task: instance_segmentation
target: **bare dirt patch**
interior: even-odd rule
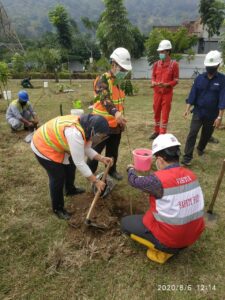
[[[68,209],[74,213],[69,223],[70,227],[68,234],[75,244],[77,249],[85,249],[86,255],[88,255],[90,259],[97,258],[102,258],[106,260],[120,253],[131,255],[136,251],[130,247],[123,236],[120,229],[120,221],[123,216],[130,215],[130,204],[129,199],[122,198],[112,193],[103,199],[99,198],[92,215],[91,221],[97,224],[105,226],[105,230],[99,230],[98,228],[90,227],[85,224],[86,215],[93,199],[93,194],[87,193],[74,198],[74,203],[68,206]],[[135,206],[133,206],[133,214],[143,214],[147,208],[147,202],[145,196],[141,199],[135,201]],[[143,205],[145,201],[146,205]]]

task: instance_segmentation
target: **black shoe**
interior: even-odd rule
[[[159,133],[154,132],[149,138],[150,140],[154,140],[157,136],[158,138]]]
[[[66,196],[71,196],[84,193],[85,191],[86,190],[82,188],[78,188],[74,187],[74,188],[67,191],[66,190],[66,194],[65,192]]]
[[[54,210],[54,212],[57,216],[58,218],[66,220],[69,220],[72,214],[68,212],[64,209],[59,209],[61,210]]]
[[[181,162],[182,165],[186,166],[190,166],[191,165],[191,161],[186,161],[188,160],[183,159]]]
[[[203,156],[205,152],[204,151],[197,148],[198,157],[199,156]]]
[[[219,143],[219,140],[215,138],[214,138],[212,135],[208,141],[208,143],[212,143],[217,144]]]
[[[123,179],[123,176],[116,171],[112,171],[114,172],[109,172],[109,175],[115,179],[119,181]]]

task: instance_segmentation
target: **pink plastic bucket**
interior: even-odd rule
[[[133,150],[133,156],[134,166],[137,171],[149,171],[151,167],[152,161],[152,152],[150,149],[140,148],[141,149],[137,149]]]

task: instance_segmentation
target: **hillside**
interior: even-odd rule
[[[139,27],[142,32],[148,33],[152,25],[174,25],[179,24],[186,20],[192,20],[198,16],[198,8],[199,0],[191,0],[187,1],[175,0],[160,0],[156,1],[142,0],[125,0],[124,3],[127,9],[129,18],[131,22]],[[51,26],[48,21],[48,11],[54,7],[60,1],[52,0],[44,0],[40,1],[30,0],[3,0],[1,1],[5,8],[7,13],[18,33],[33,36],[37,36],[43,32],[51,29]],[[68,10],[71,16],[82,30],[82,26],[80,20],[82,16],[86,16],[93,20],[97,20],[99,16],[104,9],[104,5],[102,0],[64,0],[59,3],[64,5]]]

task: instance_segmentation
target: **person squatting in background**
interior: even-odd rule
[[[24,78],[21,82],[22,87],[25,88],[33,88],[33,86],[30,81],[31,79],[31,77],[27,77],[29,78]]]
[[[6,112],[6,119],[12,130],[12,131],[16,131],[20,130],[23,125],[25,130],[28,129],[32,130],[37,127],[39,121],[36,113],[33,109],[31,104],[29,100],[29,96],[27,92],[23,90],[20,90],[18,94],[18,99],[12,101],[9,106]]]

